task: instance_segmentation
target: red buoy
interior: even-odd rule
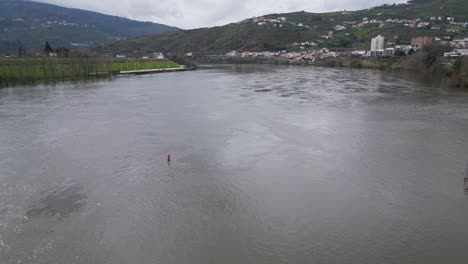
[[[171,155],[168,155],[167,157],[167,161],[170,162],[171,162]]]
[[[468,162],[466,166],[465,179],[468,179]]]

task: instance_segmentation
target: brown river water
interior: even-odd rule
[[[397,74],[364,70],[276,66],[224,66],[203,67],[196,71],[117,78],[92,82],[15,87],[0,90],[0,263],[63,264],[145,264],[149,263],[196,264],[358,263],[363,264],[390,263],[434,264],[447,263],[468,263],[468,197],[464,191],[465,168],[468,161],[468,93],[450,89]],[[172,154],[172,162],[167,162],[167,154]]]

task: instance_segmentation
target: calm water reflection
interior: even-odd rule
[[[206,67],[199,71],[134,77],[86,83],[0,89],[0,263],[201,263],[370,263],[466,263],[468,242],[468,197],[464,195],[463,179],[468,158],[468,94],[438,87],[386,72],[325,68],[227,65]],[[174,159],[169,165],[166,161],[169,152]]]

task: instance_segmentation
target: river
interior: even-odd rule
[[[431,264],[468,262],[468,197],[464,192],[463,179],[468,158],[468,93],[446,88],[399,74],[355,69],[247,65],[241,66],[224,65],[203,67],[198,71],[126,77],[90,82],[15,87],[0,90],[0,263],[62,264],[89,263],[95,264],[160,263],[174,264],[303,263],[398,263]]]

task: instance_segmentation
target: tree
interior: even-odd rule
[[[45,46],[44,51],[48,57],[50,53],[54,53],[54,51],[50,44],[48,43],[50,42],[46,42]]]
[[[433,53],[426,53],[423,58],[423,63],[425,68],[428,69],[432,66],[434,65],[437,60],[437,55]]]
[[[70,51],[68,48],[63,47],[56,49],[56,50],[58,57],[69,57]]]
[[[83,49],[73,49],[69,51],[69,57],[76,58],[87,58],[96,57],[96,54],[90,51],[91,50]]]
[[[454,63],[453,66],[453,68],[456,73],[460,73],[462,66],[462,58],[464,57],[459,57],[461,58],[457,58]]]
[[[406,53],[404,51],[400,50],[399,50],[395,52],[395,56],[400,56],[398,57],[406,56]]]
[[[422,51],[426,53],[432,54],[436,56],[443,56],[444,54],[444,53],[452,51],[452,47],[450,45],[446,45],[438,43],[434,43],[432,44],[423,46]]]
[[[423,46],[422,50],[421,50],[423,54],[422,61],[423,64],[426,69],[434,68],[432,67],[437,65],[438,58],[443,56],[445,52],[447,52],[451,51],[451,47],[449,45],[445,45],[438,43],[433,43],[435,44],[427,45]]]
[[[23,57],[25,55],[25,51],[23,47],[22,43],[19,39],[17,42],[18,48],[18,57]]]

